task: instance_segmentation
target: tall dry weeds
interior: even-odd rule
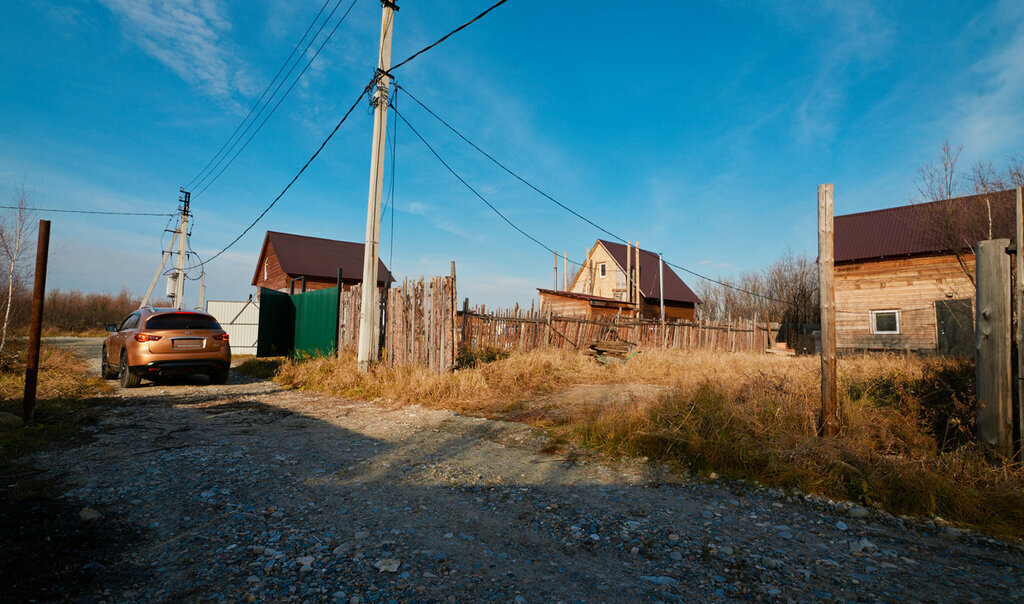
[[[468,414],[526,422],[549,431],[555,438],[617,456],[643,456],[684,467],[857,501],[900,514],[936,516],[1003,536],[1024,537],[1024,471],[1021,467],[989,458],[969,441],[974,427],[973,366],[965,363],[894,355],[857,356],[840,360],[840,388],[844,425],[839,438],[817,438],[820,368],[817,359],[690,351],[651,351],[635,357],[626,364],[603,367],[584,355],[550,350],[528,352],[450,374],[437,375],[418,367],[376,367],[368,374],[358,372],[354,356],[285,362],[276,378],[284,384],[357,398],[449,409]],[[596,395],[598,384],[614,389],[642,385],[614,403]]]

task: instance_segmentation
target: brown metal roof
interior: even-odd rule
[[[657,254],[641,249],[640,254],[640,277],[639,282],[641,293],[648,298],[660,299],[659,268],[659,258]],[[664,277],[665,281],[664,292],[665,300],[697,304],[702,303],[700,299],[666,263],[664,267]],[[598,239],[598,243],[602,244],[624,272],[626,266],[627,252],[626,245]],[[635,264],[636,252],[632,251],[634,255],[633,261]]]
[[[345,282],[362,282],[364,244],[277,232],[267,231],[252,284],[256,285],[263,262],[268,251],[272,248],[284,272],[293,278],[310,277],[336,279],[340,267]],[[383,262],[378,259],[378,287],[385,287],[389,281],[394,280]]]
[[[977,242],[989,238],[989,210],[991,209],[991,238],[1014,238],[1014,220],[1015,190],[1007,190],[998,192],[838,216],[834,218],[834,256],[836,262],[841,262],[948,252],[957,244],[965,249]]]

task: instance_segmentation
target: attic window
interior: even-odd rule
[[[599,263],[598,268],[599,266],[599,274],[601,278],[606,277],[606,263]]]
[[[871,311],[871,328],[873,334],[900,334],[900,315],[899,310],[879,310],[877,311]]]
[[[264,280],[268,280],[268,269],[269,259],[265,259],[263,270],[264,274]]]

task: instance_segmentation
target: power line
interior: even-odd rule
[[[479,199],[500,217],[504,221],[514,229],[549,252],[557,255],[557,252],[530,234],[514,223],[508,218],[484,197],[450,166],[398,110],[392,106],[395,113],[406,125],[423,143],[446,169],[474,194]],[[572,259],[574,263],[579,264],[579,263]]]
[[[391,67],[390,72],[408,63],[420,55],[430,50],[443,42],[455,34],[482,18],[490,12],[508,0],[500,0],[474,18],[458,27],[433,43],[417,52],[395,65]]]
[[[475,144],[450,124],[439,116],[406,89],[396,84],[396,88],[401,88],[414,101],[431,115],[464,141],[486,157],[496,165],[509,174],[541,195],[573,215],[608,235],[624,243],[628,243],[627,240],[607,230],[573,209],[555,199],[522,177]]]
[[[331,0],[325,0],[323,4],[303,35],[295,45],[285,62],[283,63],[274,77],[267,85],[258,100],[249,110],[246,116],[238,125],[233,132],[197,175],[192,178],[183,188],[191,190],[193,183],[202,176],[220,155],[246,122],[256,109],[263,101],[267,93],[290,62],[300,46],[319,19],[325,9]]]
[[[192,196],[195,199],[211,186],[247,147],[248,145],[273,115],[281,104],[287,97],[309,68],[319,55],[322,50],[330,40],[347,17],[358,0],[353,0],[348,8],[325,39],[317,48],[313,55],[299,74],[292,82],[267,115],[231,158],[220,170],[215,176],[207,182],[200,191]],[[275,95],[291,73],[290,69],[283,80],[281,80],[271,97]],[[342,0],[338,0],[338,3],[328,16],[321,28],[329,21]],[[316,36],[314,37],[303,51],[303,56],[315,40]],[[242,137],[255,122],[255,119],[243,132]],[[266,104],[257,114],[257,120],[262,111],[268,106]],[[241,140],[240,136],[235,145]],[[298,61],[292,68],[298,65]]]
[[[396,88],[399,88],[426,111],[460,138],[503,170],[547,199],[573,215],[608,235],[624,243],[629,244],[627,240],[613,233],[576,211],[552,197],[512,170],[474,143],[450,124],[434,112],[405,88],[396,84]],[[703,275],[692,270],[670,262],[665,261],[666,264],[702,279],[743,293],[767,300],[785,304],[794,305],[793,303],[750,291]]]
[[[317,157],[359,104],[363,97],[373,86],[377,79],[377,74],[364,88],[334,128],[308,160],[291,180],[266,208],[235,239],[207,260],[191,266],[189,270],[198,266],[204,266],[224,253],[236,243],[256,225],[274,206],[284,195]]]
[[[80,210],[45,208],[40,208],[36,207],[31,209],[31,211],[65,213],[85,214],[98,215],[112,215],[135,216],[158,216],[162,217],[178,215],[174,213],[157,213],[135,212],[99,211]],[[5,205],[0,205],[0,208],[7,209],[24,209],[17,206]]]

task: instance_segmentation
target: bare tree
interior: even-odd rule
[[[1020,187],[1024,186],[1024,154],[1017,154],[1009,157],[1007,162],[1008,166],[1007,169],[1009,180],[1013,187]]]
[[[12,208],[0,215],[0,254],[6,270],[7,294],[4,304],[3,319],[0,325],[0,352],[3,351],[8,334],[16,290],[20,284],[21,271],[27,259],[29,244],[34,229],[32,223],[36,212],[30,202],[30,195],[23,184],[14,191],[11,197]]]
[[[940,156],[938,162],[929,162],[918,168],[915,179],[915,184],[918,190],[920,197],[919,201],[934,201],[954,198],[963,194],[964,190],[963,183],[957,169],[957,165],[963,146],[959,145],[954,149],[948,139],[940,146]]]

